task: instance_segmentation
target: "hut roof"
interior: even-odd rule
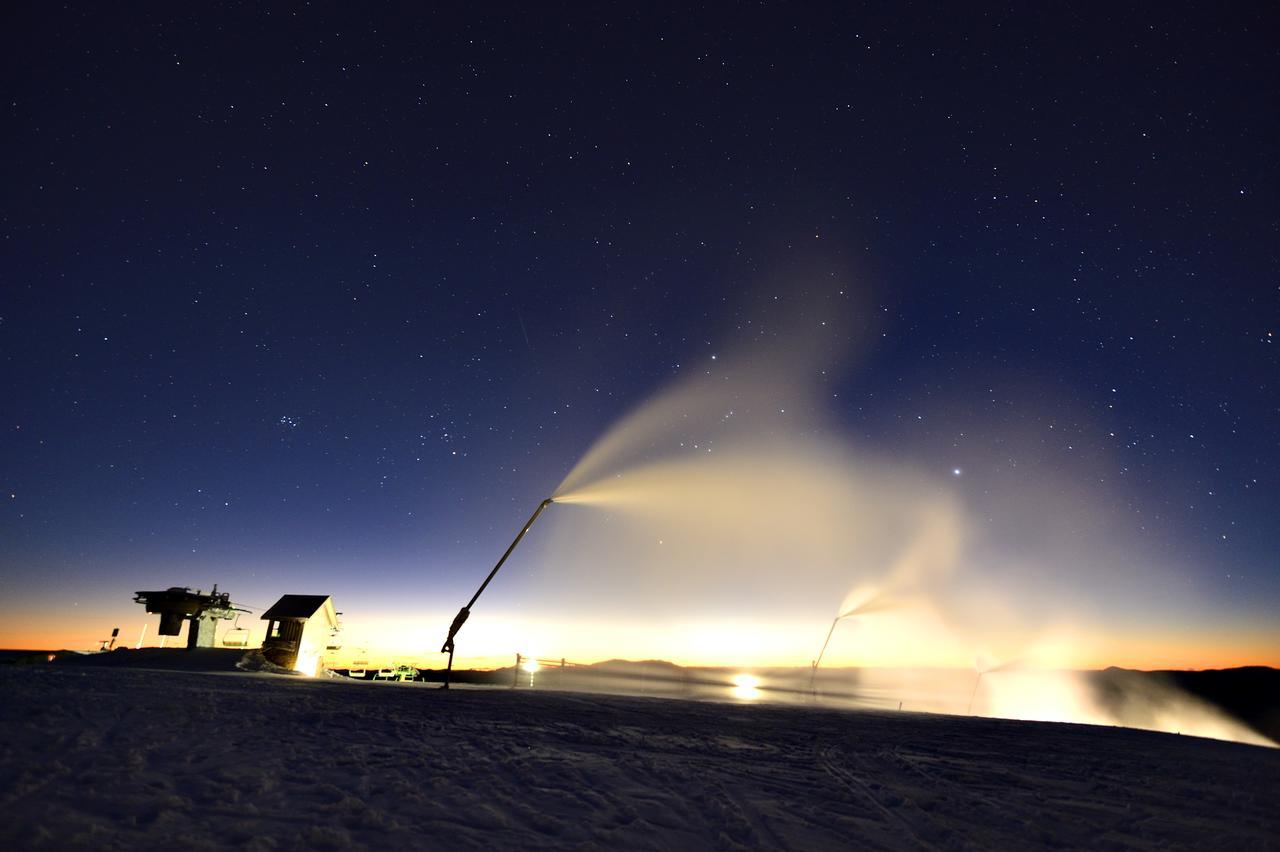
[[[308,619],[328,604],[332,610],[331,597],[324,595],[307,595],[285,594],[277,602],[262,615],[262,619],[269,620]]]

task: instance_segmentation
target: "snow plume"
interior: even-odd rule
[[[673,385],[619,421],[584,456],[556,491],[555,502],[571,504],[557,513],[546,560],[561,583],[598,611],[615,607],[618,615],[686,624],[709,616],[723,627],[718,637],[676,656],[717,660],[754,644],[744,633],[757,633],[759,621],[809,617],[837,605],[855,582],[893,574],[905,591],[913,591],[949,568],[959,549],[963,525],[953,496],[924,475],[854,448],[826,414],[835,368],[844,349],[837,334],[809,307],[761,332],[750,345],[710,355]]]
[[[619,421],[590,448],[556,491],[556,520],[546,532],[541,580],[584,615],[573,622],[529,627],[543,647],[578,647],[585,655],[660,658],[688,664],[803,666],[815,658],[829,628],[831,642],[822,666],[941,667],[960,671],[956,685],[937,684],[931,697],[910,686],[917,708],[1017,717],[1117,723],[1140,719],[1166,730],[1186,730],[1209,709],[1138,696],[1102,707],[1060,669],[1086,667],[1124,642],[1102,636],[1129,601],[1150,601],[1150,587],[1161,585],[1148,560],[1114,530],[1114,516],[1090,488],[1066,481],[1063,470],[1035,462],[1035,442],[1006,432],[993,442],[1005,456],[1015,451],[1023,465],[978,490],[948,464],[927,464],[925,451],[891,456],[859,447],[828,414],[848,335],[829,328],[811,304],[770,326],[758,325],[748,346],[708,355],[675,382]],[[1098,482],[1095,471],[1080,468],[1073,482]],[[1246,736],[1216,721],[1198,727]]]

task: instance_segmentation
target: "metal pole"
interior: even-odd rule
[[[979,671],[979,672],[975,681],[975,685],[971,693],[971,694],[966,712],[966,715],[972,715],[972,707],[982,676],[986,672]]]
[[[446,672],[445,681],[442,688],[448,688],[455,637],[457,633],[469,617],[471,608],[536,520],[549,504],[553,503],[553,498],[548,498],[541,502],[469,601],[459,611],[455,617],[441,651],[450,654],[450,664]]]
[[[812,664],[811,671],[810,692],[815,693],[815,685],[816,673],[827,648],[834,631],[836,625],[842,620],[863,611],[862,607],[855,607],[847,611],[840,613],[833,621],[824,642],[817,659]]]
[[[834,631],[836,624],[845,616],[839,615],[832,621],[831,626],[818,656],[812,665],[811,671],[810,692],[815,692],[815,687],[816,673]]]
[[[464,607],[467,611],[471,608],[504,563],[546,507],[552,503],[552,498],[548,498],[542,501],[488,575],[470,600]]]
[[[452,642],[448,647],[448,661],[445,675],[444,682],[441,688],[448,690],[454,654]],[[375,681],[376,679],[376,672],[375,674]]]

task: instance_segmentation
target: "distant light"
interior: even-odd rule
[[[759,679],[751,674],[737,674],[730,680],[734,685],[730,692],[732,696],[740,700],[757,700],[761,695],[759,688]]]
[[[525,659],[520,667],[526,672],[533,673],[539,670],[540,665],[536,659]]]
[[[953,476],[957,477],[961,476],[963,472],[962,469],[957,467],[958,468],[953,468],[952,472]]]

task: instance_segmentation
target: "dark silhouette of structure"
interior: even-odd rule
[[[163,636],[176,636],[180,634],[184,622],[190,621],[187,648],[204,648],[215,647],[216,621],[232,619],[236,613],[245,611],[234,607],[230,601],[228,593],[218,593],[216,583],[211,594],[203,594],[199,589],[193,593],[188,587],[174,587],[161,591],[135,591],[135,602],[145,605],[146,612],[160,614],[159,634]]]

